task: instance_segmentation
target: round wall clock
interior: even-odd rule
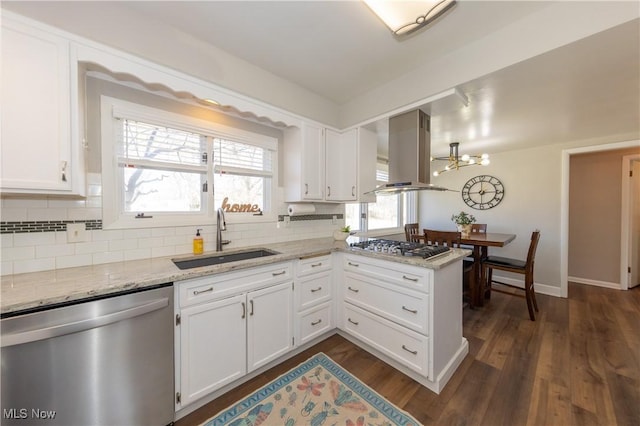
[[[487,175],[481,175],[472,178],[466,182],[462,189],[462,197],[464,202],[473,209],[484,210],[492,208],[498,205],[502,200],[504,196],[504,187],[500,180],[495,177]]]

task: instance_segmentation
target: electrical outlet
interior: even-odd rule
[[[85,242],[89,241],[89,233],[86,229],[85,223],[75,223],[73,224],[67,224],[67,242],[70,243],[81,242]]]

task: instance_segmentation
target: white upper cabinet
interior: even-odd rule
[[[78,141],[78,129],[71,124],[77,121],[78,86],[77,81],[77,64],[72,64],[69,41],[57,35],[3,15],[2,20],[2,88],[1,163],[2,167],[0,185],[3,193],[75,195],[83,196],[85,192],[83,154]]]
[[[355,201],[357,197],[357,165],[356,161],[357,149],[357,144],[356,129],[352,130],[346,133],[340,133],[327,129],[325,132],[325,155],[326,177],[326,201]]]
[[[325,155],[324,130],[320,127],[305,123],[302,128],[294,127],[287,130],[285,134],[284,143],[285,166],[284,170],[285,192],[286,201],[323,201],[324,197],[323,191],[325,178],[324,159]]]
[[[285,170],[284,177],[286,202],[306,201],[346,202],[367,201],[375,201],[375,197],[363,192],[375,189],[376,135],[364,129],[353,129],[342,133],[329,129],[325,129],[306,123],[300,128],[296,127],[287,130],[285,134]]]

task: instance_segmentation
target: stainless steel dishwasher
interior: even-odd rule
[[[146,290],[116,295],[5,318],[1,322],[1,381],[2,425],[19,425],[38,424],[74,426],[99,425],[167,425],[174,421],[174,407],[173,286],[169,284]]]

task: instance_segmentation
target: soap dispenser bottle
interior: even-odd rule
[[[202,254],[203,252],[204,246],[204,242],[202,237],[200,233],[201,229],[197,229],[196,235],[193,240],[193,254]]]

